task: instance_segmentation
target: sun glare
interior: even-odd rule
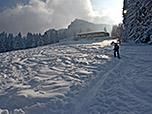
[[[126,14],[127,12],[127,10],[124,10],[123,13]]]

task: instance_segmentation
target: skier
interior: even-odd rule
[[[112,41],[111,45],[114,45],[114,50],[113,48],[114,52],[114,57],[116,57],[116,52],[117,54],[117,56],[120,60],[119,49],[119,45],[117,43],[113,42]]]

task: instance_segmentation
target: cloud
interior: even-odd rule
[[[76,18],[84,19],[92,22],[105,23],[111,23],[111,21],[108,16],[109,15],[101,15],[96,11],[93,10],[90,0],[46,0],[45,2],[41,0],[30,0],[28,5],[19,4],[15,7],[13,8],[9,8],[0,13],[0,31],[5,31],[11,33],[16,34],[19,32],[23,32],[21,33],[25,34],[28,32],[38,33],[42,33],[48,29],[53,28],[58,29],[67,27],[68,24]]]

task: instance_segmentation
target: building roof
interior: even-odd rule
[[[77,35],[83,35],[90,34],[103,33],[107,33],[109,32],[99,31],[89,31],[91,32],[87,32],[77,33]]]

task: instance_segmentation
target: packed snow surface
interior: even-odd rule
[[[0,54],[0,113],[3,114],[74,114],[152,114],[152,46],[146,45],[130,45],[124,44],[120,46],[120,53],[121,59],[115,58],[113,56],[113,47],[109,44],[114,40],[109,40],[109,38],[94,38],[94,39],[74,41],[70,40],[59,42],[61,43],[31,49],[9,52]]]

